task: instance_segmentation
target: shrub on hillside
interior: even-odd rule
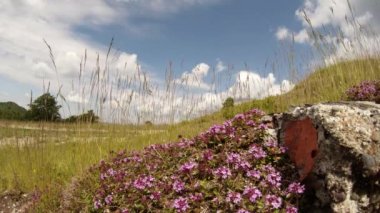
[[[225,119],[229,119],[233,118],[234,114],[233,110],[234,104],[234,99],[231,97],[229,97],[224,101],[222,109],[223,116]]]
[[[279,145],[269,133],[270,124],[264,124],[259,120],[263,114],[260,110],[252,110],[246,113],[237,115],[232,119],[221,125],[214,125],[207,131],[191,139],[182,139],[176,143],[153,145],[146,148],[141,152],[134,152],[130,154],[123,152],[116,154],[111,161],[103,161],[97,166],[91,170],[92,175],[97,176],[95,185],[96,189],[93,195],[93,205],[91,210],[102,212],[106,210],[122,212],[155,212],[165,210],[165,212],[203,212],[215,212],[219,209],[223,212],[297,212],[297,206],[298,200],[304,190],[304,186],[297,182],[298,178],[296,170],[285,154],[285,148]]]
[[[364,81],[359,84],[352,87],[347,90],[346,93],[348,100],[355,101],[374,101],[378,103],[380,102],[380,80],[376,80],[378,81]]]

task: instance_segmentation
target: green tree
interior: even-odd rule
[[[229,119],[233,117],[234,113],[233,109],[234,103],[234,99],[231,97],[229,97],[224,101],[222,110],[223,116],[224,118]]]
[[[223,108],[227,108],[235,106],[234,105],[234,99],[232,97],[228,97],[223,104]]]
[[[29,105],[30,109],[28,110],[27,117],[28,119],[38,121],[58,121],[62,118],[61,117],[59,113],[59,108],[60,110],[61,106],[57,104],[56,98],[54,97],[49,93],[45,93],[39,97],[30,104]]]

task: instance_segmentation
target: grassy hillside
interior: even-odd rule
[[[78,176],[87,171],[88,167],[107,157],[110,151],[124,149],[128,151],[141,149],[151,144],[165,143],[177,140],[179,135],[190,138],[207,129],[214,124],[223,122],[223,112],[217,112],[207,116],[173,125],[135,127],[135,126],[108,125],[102,124],[97,125],[73,124],[28,123],[26,128],[24,123],[9,124],[0,122],[0,135],[7,135],[7,138],[0,138],[0,169],[2,173],[0,179],[0,193],[7,190],[16,190],[29,192],[37,188],[42,190],[44,194],[39,208],[45,211],[51,211],[59,205],[61,189],[69,183],[74,176]],[[243,112],[253,108],[258,108],[268,113],[285,111],[292,105],[340,100],[344,98],[344,92],[351,86],[363,80],[380,79],[380,59],[365,59],[345,62],[317,70],[298,83],[296,87],[287,94],[266,98],[262,100],[254,100],[235,106],[231,109],[235,114]]]
[[[0,102],[0,119],[9,120],[23,120],[25,116],[27,110],[13,102]]]
[[[254,100],[238,105],[233,108],[234,113],[237,113],[248,110],[252,108],[259,108],[269,113],[282,112],[288,109],[292,106],[322,102],[336,101],[345,99],[345,91],[350,87],[364,80],[369,80],[380,79],[380,59],[367,59],[365,60],[358,60],[342,62],[338,64],[319,69],[309,74],[305,79],[301,81],[289,92],[285,94],[266,98],[262,100]],[[221,114],[216,112],[216,117],[220,118]]]

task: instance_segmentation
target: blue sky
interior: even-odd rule
[[[378,35],[362,35],[362,40],[358,41],[352,28],[346,21],[346,16],[351,14],[346,0],[296,0],[288,1],[268,0],[264,1],[240,0],[107,0],[75,1],[23,0],[19,1],[3,0],[0,4],[0,101],[13,101],[23,106],[27,105],[30,99],[29,94],[32,89],[35,98],[42,93],[43,84],[50,85],[50,92],[56,94],[60,90],[69,106],[82,105],[69,113],[74,113],[99,106],[91,100],[89,87],[91,74],[95,69],[97,53],[99,54],[101,68],[104,68],[108,45],[112,37],[116,38],[107,66],[110,78],[103,81],[105,101],[112,109],[122,111],[127,108],[138,117],[152,115],[153,107],[161,109],[163,118],[170,114],[177,120],[184,119],[187,110],[193,112],[194,116],[216,110],[221,106],[226,97],[231,96],[238,100],[261,98],[288,91],[293,85],[289,78],[288,46],[292,43],[298,57],[296,63],[299,73],[310,71],[308,65],[318,62],[316,58],[311,58],[303,52],[312,50],[313,42],[310,36],[310,29],[303,16],[305,11],[315,30],[333,28],[342,30],[341,39],[344,45],[334,43],[338,35],[327,35],[327,42],[338,47],[322,60],[327,61],[355,57],[360,50],[355,49],[357,42],[363,43],[373,51],[378,51],[374,46],[380,44]],[[350,0],[358,25],[371,27],[375,33],[380,32],[380,1],[368,0]],[[138,85],[137,77],[141,78],[141,70],[150,84],[143,87],[153,92],[137,91]],[[174,75],[171,80],[172,86],[165,85],[166,71],[171,61]],[[118,78],[127,81],[133,79],[135,85],[121,89],[116,86]],[[87,49],[87,64],[81,79],[78,79],[80,62],[83,58]],[[53,66],[44,39],[50,44],[54,54],[57,70]],[[170,95],[164,88],[182,88]],[[214,85],[213,77],[218,79],[219,85]],[[277,65],[274,70],[270,67],[271,62]]]
[[[267,59],[273,56],[279,45],[275,36],[278,26],[283,25],[294,27],[299,27],[293,12],[301,5],[302,1],[298,0],[292,1],[278,1],[274,0],[264,1],[251,1],[247,0],[237,1],[227,0],[219,3],[205,6],[197,6],[189,8],[174,14],[164,15],[160,17],[135,17],[132,21],[137,28],[141,25],[143,29],[138,33],[128,32],[122,20],[112,25],[96,29],[80,26],[75,30],[84,34],[94,41],[107,45],[112,37],[115,37],[115,47],[135,53],[158,74],[162,74],[170,61],[174,63],[177,72],[181,72],[185,69],[190,69],[196,64],[202,62],[213,64],[219,59],[238,68],[243,68],[245,64],[256,69],[263,68]]]

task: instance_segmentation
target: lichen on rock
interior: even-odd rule
[[[277,116],[277,120],[281,142],[289,148],[289,152],[301,175],[308,187],[308,192],[304,199],[303,207],[305,211],[310,212],[319,210],[337,212],[380,212],[380,142],[379,138],[380,128],[380,105],[369,102],[341,102],[337,103],[327,103],[295,108],[293,111]],[[305,121],[300,127],[300,121],[311,120],[312,126]],[[309,134],[316,134],[315,137]],[[304,151],[304,155],[299,154]],[[313,127],[315,132],[311,131]]]

